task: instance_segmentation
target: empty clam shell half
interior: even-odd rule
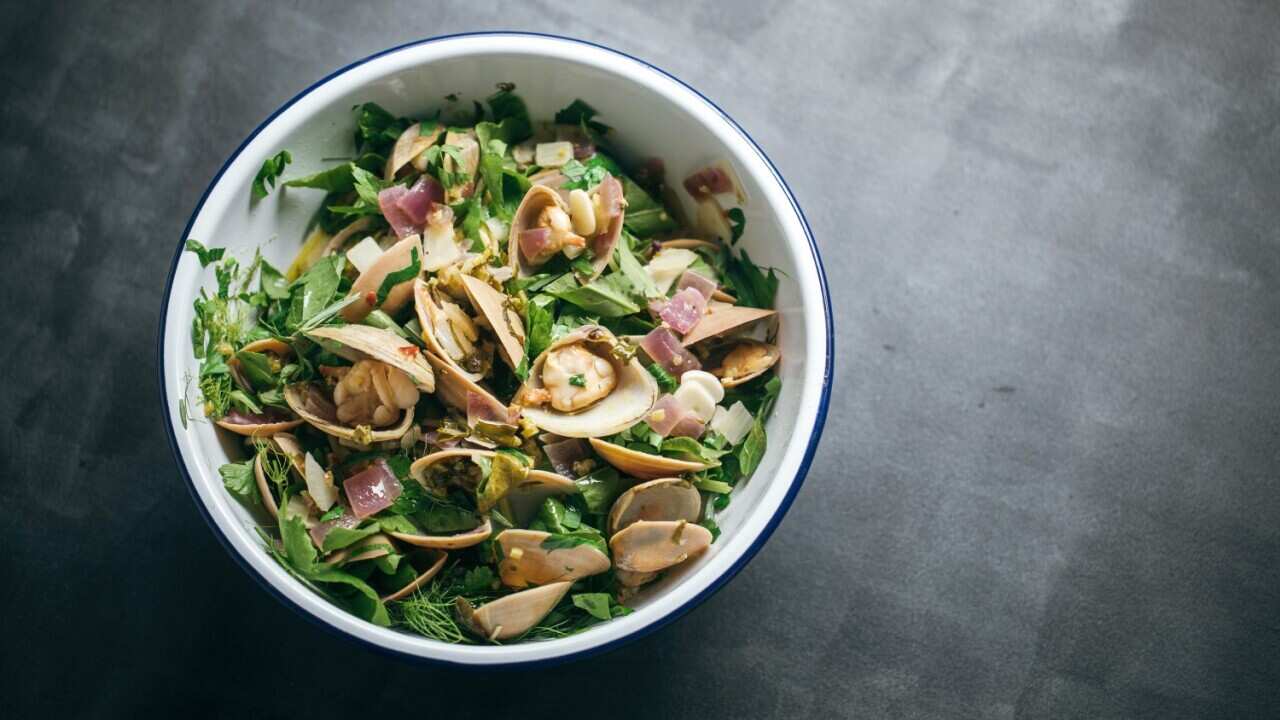
[[[616,567],[623,570],[638,573],[648,573],[660,571],[678,564],[706,550],[712,542],[712,533],[702,526],[684,521],[642,521],[633,523],[623,530],[612,536],[609,543]]]
[[[638,521],[678,521],[697,522],[702,506],[701,495],[689,482],[676,478],[661,478],[638,484],[623,492],[613,504],[608,520],[608,531],[611,536]]]
[[[690,331],[680,340],[686,348],[709,338],[722,336],[758,321],[776,315],[776,311],[772,310],[733,305],[712,303],[707,312]]]
[[[595,438],[590,439],[593,450],[611,465],[627,475],[645,480],[655,479],[704,470],[713,466],[707,464],[640,452]]]
[[[491,641],[506,640],[520,636],[533,627],[551,612],[569,590],[573,583],[567,581],[554,583],[514,593],[492,601],[478,608],[473,607],[465,598],[459,597],[456,602],[456,614],[463,625],[479,636]]]
[[[509,529],[497,534],[495,541],[501,550],[502,558],[499,563],[499,573],[503,583],[509,587],[517,588],[563,581],[571,581],[608,571],[611,564],[607,555],[591,544],[581,544],[565,548],[546,548],[543,543],[552,537],[549,533],[531,530]]]
[[[473,276],[463,276],[463,282],[466,293],[472,304],[488,322],[498,340],[499,353],[505,362],[514,370],[524,358],[525,331],[520,316],[508,305],[506,296],[483,281]]]
[[[390,331],[364,325],[349,325],[324,327],[311,330],[307,335],[335,353],[353,362],[366,357],[380,361],[404,371],[421,391],[430,392],[435,391],[435,380],[432,368],[418,347]]]
[[[422,587],[439,573],[448,558],[448,553],[437,550],[411,553],[403,560],[414,564],[414,569],[422,569],[414,580],[398,590],[381,598],[383,602],[388,602],[402,599]]]

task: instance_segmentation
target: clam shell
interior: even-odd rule
[[[255,424],[232,423],[220,419],[215,421],[216,425],[233,433],[248,437],[261,438],[269,437],[281,432],[285,432],[302,424],[303,420],[297,419],[273,423]]]
[[[731,388],[748,382],[768,371],[779,361],[781,354],[777,346],[752,340],[745,339],[727,343],[724,347],[715,349],[713,356],[715,361],[709,371],[720,379],[722,385],[726,388]],[[727,376],[723,364],[724,360],[731,351],[744,346],[758,347],[763,358],[750,372],[741,375]]]
[[[684,520],[691,523],[696,522],[702,509],[701,495],[689,482],[676,478],[661,478],[635,485],[621,494],[613,505],[608,518],[608,531],[611,536],[638,521],[675,521]]]
[[[522,409],[523,415],[544,431],[567,437],[597,437],[615,434],[641,420],[652,408],[658,397],[659,389],[655,380],[635,357],[624,363],[614,360],[607,352],[602,354],[613,362],[617,375],[617,385],[609,395],[585,409],[571,413],[560,412],[549,406],[527,406]],[[541,369],[549,352],[579,342],[589,345],[611,347],[617,340],[608,330],[600,326],[583,326],[554,342],[534,361],[525,385],[515,397],[521,397],[526,388],[542,388]]]
[[[467,392],[472,392],[489,398],[498,405],[507,405],[483,387],[474,381],[448,361],[428,351],[425,355],[427,361],[437,376],[437,397],[447,404],[461,410],[465,413],[468,407]]]
[[[712,337],[721,336],[760,320],[776,315],[776,310],[763,309],[734,305],[713,304],[708,307],[707,313],[681,340],[682,344],[687,347]]]
[[[472,304],[488,321],[498,341],[499,352],[504,361],[514,370],[524,358],[525,331],[519,315],[506,304],[506,296],[483,281],[473,276],[462,276],[466,293]]]
[[[465,598],[457,598],[456,612],[460,621],[474,633],[491,641],[511,639],[522,635],[548,615],[571,588],[572,582],[558,582],[510,594],[475,609]]]
[[[509,490],[506,497],[515,516],[510,519],[520,524],[526,524],[527,520],[537,511],[544,498],[553,495],[571,494],[577,491],[577,487],[573,480],[552,472],[535,469],[530,469],[524,479]],[[492,458],[496,451],[464,448],[458,448],[439,451],[420,458],[410,465],[410,474],[413,479],[426,486],[425,477],[426,468],[440,461],[462,457],[481,457]]]
[[[533,184],[525,194],[513,217],[508,235],[508,252],[509,264],[516,273],[516,277],[526,277],[536,273],[536,268],[527,264],[520,251],[519,244],[519,233],[532,226],[543,209],[551,205],[555,205],[568,213],[568,206],[555,190],[545,185]]]
[[[375,308],[367,299],[370,294],[377,292],[388,275],[409,266],[412,260],[412,255],[415,249],[421,262],[423,252],[420,236],[410,235],[400,240],[389,248],[369,267],[357,277],[351,288],[350,294],[360,298],[343,308],[340,313],[344,320],[350,323],[358,322]],[[397,284],[392,288],[383,302],[378,307],[389,314],[394,314],[406,305],[412,298],[412,283],[407,280]]]
[[[448,557],[448,553],[436,550],[435,559],[411,582],[398,590],[381,598],[382,602],[388,602],[401,599],[416,591],[437,575],[443,567]],[[413,553],[404,561],[411,561],[415,559],[415,555],[424,555],[428,553]]]
[[[302,383],[286,386],[283,393],[286,402],[294,413],[307,422],[326,434],[359,444],[356,438],[356,428],[342,425],[319,416],[306,409]],[[405,435],[413,424],[413,407],[403,411],[401,421],[391,428],[371,430],[369,435],[370,443],[384,442],[398,439]]]
[[[264,338],[259,340],[251,342],[243,346],[240,350],[245,351],[261,353],[272,353],[283,358],[293,354],[293,348],[287,343],[275,338]]]
[[[489,519],[485,518],[483,522],[474,529],[451,535],[421,535],[391,531],[387,533],[392,537],[404,543],[418,547],[445,550],[454,550],[474,546],[489,538],[492,533],[492,526]]]
[[[355,234],[364,230],[370,226],[372,222],[372,217],[366,216],[358,219],[349,224],[332,236],[327,243],[323,253],[325,256],[333,254],[338,251],[349,238]]]
[[[430,351],[459,374],[476,383],[483,378],[483,373],[471,373],[456,363],[438,340],[436,328],[438,315],[442,315],[444,311],[431,295],[431,291],[427,283],[420,278],[414,280],[413,290],[415,311],[421,330],[421,336]]]
[[[713,540],[711,532],[699,525],[682,521],[648,521],[640,520],[612,536],[610,546],[616,567],[623,570],[638,573],[648,573],[660,571],[678,564],[706,550]]]
[[[419,389],[426,392],[435,392],[435,380],[431,365],[427,362],[419,348],[390,331],[364,325],[346,325],[316,328],[306,334],[327,346],[336,343],[339,347],[333,348],[336,353],[353,361],[367,357],[383,362],[404,371]]]
[[[384,167],[384,181],[390,181],[394,179],[398,171],[429,148],[434,143],[441,127],[434,123],[434,129],[423,134],[421,123],[414,123],[401,133],[394,145],[392,152]]]
[[[395,546],[388,534],[376,533],[358,541],[349,547],[333,551],[323,562],[327,566],[334,567],[346,563],[351,563],[374,559],[389,555]],[[379,547],[368,548],[375,545]]]
[[[633,450],[595,438],[590,439],[593,450],[611,465],[627,475],[645,480],[649,480],[704,470],[713,465],[645,453]]]
[[[280,451],[290,458],[294,469],[300,479],[305,477],[305,471],[302,458],[303,453],[295,438],[287,433],[278,433],[270,438]],[[272,518],[278,517],[278,506],[271,492],[262,464],[261,453],[256,453],[254,461],[254,471],[256,483],[265,508]]]
[[[607,571],[611,565],[608,556],[593,545],[582,544],[567,548],[549,550],[542,547],[542,543],[550,537],[550,533],[531,530],[509,529],[498,534],[495,539],[502,552],[502,559],[499,563],[499,573],[503,583],[511,588],[522,588],[532,585],[545,585],[553,582],[572,581]]]

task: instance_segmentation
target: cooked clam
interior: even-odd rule
[[[397,368],[405,373],[421,391],[430,392],[435,390],[434,376],[431,366],[427,363],[418,347],[387,330],[363,325],[346,325],[317,328],[306,334],[337,354],[354,362],[364,358],[370,358]]]
[[[567,581],[554,583],[514,593],[492,601],[478,608],[473,607],[465,598],[459,597],[456,602],[456,613],[462,624],[477,635],[491,641],[506,640],[520,636],[533,627],[551,612],[569,590],[573,583]]]
[[[777,346],[748,339],[737,339],[711,350],[708,360],[703,366],[709,368],[709,372],[719,378],[723,387],[730,388],[745,383],[765,373],[777,363],[780,358],[780,351]]]
[[[639,421],[652,407],[658,396],[658,385],[635,357],[626,357],[627,349],[605,327],[588,325],[578,328],[550,345],[532,364],[527,381],[516,394],[516,403],[522,406],[524,415],[542,430],[566,437],[597,437],[616,433]]]
[[[562,253],[573,259],[590,248],[591,273],[587,280],[597,278],[608,265],[622,232],[625,210],[622,185],[618,180],[609,175],[589,194],[585,206],[581,199],[573,200],[573,192],[558,191],[548,184],[536,182],[525,195],[513,219],[508,238],[508,251],[512,268],[521,276],[533,275],[536,268]],[[592,231],[590,236],[580,235],[577,230]]]
[[[676,478],[661,478],[638,484],[623,492],[613,504],[608,520],[608,531],[611,536],[638,521],[679,521],[696,522],[702,509],[701,495],[689,482]]]
[[[419,278],[414,281],[414,302],[423,340],[433,353],[450,364],[460,373],[473,382],[483,378],[490,362],[491,352],[485,353],[485,343],[481,342],[479,329],[474,321],[462,308],[449,297],[437,292],[431,285]]]
[[[496,451],[458,448],[438,451],[418,459],[410,467],[410,476],[429,489],[440,489],[448,485],[458,486],[475,491],[483,480],[479,466],[473,462],[459,463],[477,458],[493,460]],[[528,469],[501,490],[495,499],[505,499],[508,508],[514,517],[508,519],[523,523],[535,512],[545,497],[576,492],[576,484],[570,479],[552,472],[535,469]]]
[[[503,583],[509,587],[517,588],[563,581],[572,581],[607,571],[611,565],[608,556],[593,545],[585,543],[565,548],[545,548],[544,543],[551,537],[549,533],[531,530],[509,529],[497,534],[495,541],[501,550],[499,573]]]
[[[613,535],[609,542],[616,567],[623,570],[638,573],[648,573],[660,571],[678,564],[706,550],[712,542],[712,533],[702,526],[684,521],[650,521],[642,520],[633,523],[621,531]]]
[[[708,464],[640,452],[595,438],[590,439],[593,450],[611,465],[627,475],[645,480],[649,480],[705,470],[713,466]]]

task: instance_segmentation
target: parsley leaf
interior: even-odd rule
[[[253,199],[260,200],[266,197],[270,190],[274,188],[278,177],[283,174],[285,167],[293,160],[288,150],[282,150],[275,155],[265,159],[252,184],[251,195]]]
[[[569,380],[569,384],[576,387],[585,387],[585,379],[584,375],[580,374],[575,374],[570,376]]]
[[[223,256],[225,252],[225,248],[205,248],[205,246],[195,239],[187,239],[185,246],[186,251],[194,253],[197,257],[202,267],[206,267],[211,263],[219,261]]]
[[[744,213],[740,208],[732,208],[726,213],[731,224],[731,244],[735,243],[742,235],[744,231],[746,221]]]
[[[592,119],[599,114],[597,110],[581,99],[575,99],[572,103],[555,114],[554,118],[555,124],[576,125],[585,125],[600,134],[606,134],[612,129],[608,126]]]
[[[375,305],[381,306],[393,288],[402,283],[411,280],[417,276],[421,270],[421,264],[417,247],[412,247],[411,252],[411,259],[409,264],[401,269],[387,274],[379,287]]]
[[[347,162],[330,169],[318,172],[310,175],[292,179],[282,183],[288,187],[319,189],[334,193],[343,193],[352,191],[354,187],[354,180],[353,169],[357,167],[370,172],[378,172],[386,161],[383,156],[367,152],[354,162]]]
[[[678,386],[677,380],[659,364],[654,363],[647,366],[647,370],[654,378],[657,382],[662,392],[674,392]]]
[[[242,503],[251,508],[259,507],[261,503],[253,468],[254,460],[247,460],[243,462],[223,464],[219,469],[219,473],[227,490]]]

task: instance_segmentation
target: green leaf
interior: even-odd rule
[[[262,409],[260,405],[243,391],[244,390],[236,389],[229,393],[230,402],[247,413],[258,414],[262,413]]]
[[[212,248],[206,249],[205,246],[195,239],[188,239],[185,245],[186,251],[195,253],[202,267],[206,267],[211,263],[219,261],[223,256],[225,252],[225,248]]]
[[[271,368],[269,359],[265,354],[242,350],[235,355],[239,363],[241,373],[254,389],[258,392],[276,387],[277,379]]]
[[[603,537],[596,531],[588,526],[583,526],[582,528],[574,531],[562,533],[551,533],[540,543],[540,547],[549,551],[572,548],[582,545],[591,545],[607,555],[607,548]]]
[[[291,305],[287,321],[288,327],[296,330],[327,307],[333,300],[339,286],[343,261],[341,255],[331,255],[320,259],[291,285]]]
[[[726,213],[731,225],[731,244],[735,243],[742,235],[744,231],[746,222],[744,212],[739,208],[732,208]]]
[[[430,507],[414,516],[428,533],[434,534],[459,532],[474,529],[479,524],[476,515],[471,511],[455,505],[443,503],[434,503]]]
[[[374,173],[378,173],[385,163],[385,157],[372,153],[366,153],[353,162],[347,162],[332,168],[309,175],[289,180],[282,184],[288,187],[319,189],[332,193],[343,193],[350,192],[355,189],[353,169],[357,167]]]
[[[339,519],[343,514],[344,506],[335,504],[331,509],[319,516],[319,521],[323,523]]]
[[[750,307],[769,309],[773,307],[779,282],[774,268],[769,268],[767,275],[751,261],[746,251],[742,251],[739,259],[726,249],[725,279],[736,295],[739,305]]]
[[[408,120],[396,117],[376,103],[369,102],[356,107],[357,119],[356,144],[364,152],[372,152],[386,156],[399,136],[408,126]]]
[[[421,264],[417,247],[412,247],[411,252],[411,259],[408,265],[387,275],[379,287],[375,305],[380,306],[386,299],[389,294],[397,285],[414,279],[421,272]]]
[[[624,217],[624,227],[638,237],[648,238],[670,230],[676,229],[677,223],[664,208],[658,207],[633,212],[628,210]]]
[[[646,367],[648,371],[657,382],[662,392],[674,392],[678,387],[678,383],[675,378],[657,363],[653,363]]]
[[[305,577],[311,577],[315,570],[317,553],[301,516],[282,512],[278,519],[285,556],[293,568]]]
[[[499,91],[487,98],[487,102],[496,122],[505,127],[502,131],[503,135],[500,139],[509,144],[520,142],[533,134],[532,122],[527,108],[523,100],[508,88],[500,88]]]
[[[684,456],[710,463],[716,462],[723,455],[729,451],[709,447],[692,438],[682,436],[665,438],[662,442],[661,449],[662,454]]]
[[[551,336],[556,300],[554,296],[544,294],[533,297],[526,305],[526,341],[525,354],[526,358],[530,358],[530,362],[544,351],[552,341]]]
[[[609,620],[611,616],[610,609],[611,599],[608,593],[579,593],[572,595],[572,603],[592,616],[601,620]]]
[[[757,417],[750,430],[740,446],[736,454],[741,472],[744,476],[749,476],[755,471],[764,455],[767,445],[766,433],[762,419]]]
[[[617,261],[619,270],[629,281],[635,293],[646,298],[659,298],[663,295],[632,251],[631,238],[625,237],[615,247],[615,257]]]
[[[580,495],[588,511],[594,514],[604,514],[609,512],[615,500],[622,490],[622,480],[615,468],[604,466],[579,479],[575,480]]]
[[[487,566],[479,566],[466,571],[462,581],[462,594],[473,594],[492,590],[496,580],[496,578],[491,568]]]
[[[288,282],[280,271],[266,261],[262,259],[259,269],[260,286],[263,293],[268,297],[274,300],[289,299]]]
[[[545,288],[545,292],[579,307],[588,312],[603,317],[619,317],[639,312],[641,308],[629,298],[634,288],[622,273],[613,273],[602,277],[586,285],[564,289],[552,288],[553,283]]]
[[[706,518],[698,524],[710,531],[712,535],[712,542],[714,543],[718,539],[721,534],[721,530],[715,520],[710,518]]]
[[[692,483],[695,488],[707,492],[719,494],[729,494],[734,487],[727,482],[715,480],[698,478],[700,479],[694,479]]]
[[[362,580],[342,571],[329,569],[317,564],[317,553],[301,517],[282,513],[279,518],[284,554],[275,556],[285,562],[287,567],[308,581],[325,584],[326,593],[331,600],[361,618],[382,626],[390,626],[390,618],[376,591]],[[346,592],[339,593],[339,588],[345,588]]]
[[[380,526],[375,523],[363,528],[354,528],[334,527],[325,535],[321,549],[325,554],[338,549],[345,548],[378,532]]]
[[[252,184],[251,195],[253,199],[258,200],[266,197],[270,190],[274,188],[278,177],[284,172],[285,166],[292,161],[291,154],[286,150],[282,150],[275,155],[265,159]]]
[[[409,534],[421,534],[419,528],[408,518],[403,515],[394,515],[382,515],[377,518],[377,525],[381,530],[389,532],[397,532]]]
[[[546,497],[540,507],[538,517],[546,526],[550,532],[559,533],[567,533],[580,528],[581,518],[577,511],[567,506],[555,497]]]
[[[378,207],[378,194],[386,186],[379,178],[371,172],[362,168],[352,165],[351,170],[354,190],[361,201],[371,206]]]
[[[555,123],[570,125],[585,125],[600,134],[607,134],[612,128],[593,119],[599,114],[597,110],[581,99],[575,99],[570,105],[557,112],[554,117]]]
[[[243,462],[223,464],[219,469],[219,473],[227,490],[243,504],[254,509],[262,504],[253,469],[254,460],[247,460]]]

